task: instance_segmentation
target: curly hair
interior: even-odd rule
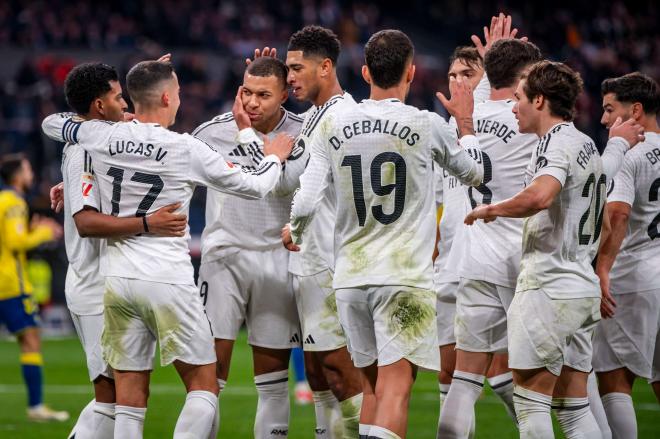
[[[118,81],[118,74],[114,67],[101,63],[84,63],[76,66],[69,72],[65,80],[64,87],[64,92],[67,104],[75,112],[81,115],[89,113],[90,107],[94,100],[99,98],[111,90],[110,81]]]
[[[337,36],[332,30],[316,25],[308,25],[293,34],[290,39],[288,45],[288,51],[302,51],[305,58],[312,56],[316,56],[330,59],[334,66],[336,65],[341,49],[341,45]]]
[[[538,47],[532,43],[514,39],[497,40],[486,53],[484,57],[484,69],[493,88],[498,89],[514,86],[518,78],[527,66],[543,59],[540,51]]]
[[[575,106],[578,96],[583,88],[583,82],[579,74],[566,65],[567,64],[545,60],[536,63],[532,65],[523,77],[526,81],[523,87],[523,91],[530,101],[538,96],[542,96],[548,101],[551,114],[561,118],[566,121],[573,120],[575,113]]]
[[[412,42],[406,34],[398,30],[387,29],[389,30],[382,30],[372,35],[366,44],[364,50],[366,63],[372,80],[376,86],[385,89],[390,88],[398,84],[402,78],[408,63],[412,59],[414,52],[414,47]]]
[[[612,92],[619,102],[632,103],[638,102],[642,105],[643,109],[646,114],[657,114],[660,109],[660,90],[657,82],[650,77],[639,72],[634,72],[615,78],[609,78],[602,81],[601,90],[602,97]]]

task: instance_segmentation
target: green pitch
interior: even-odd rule
[[[18,363],[18,348],[15,342],[0,341],[0,438],[28,438],[65,438],[73,425],[78,414],[92,397],[92,388],[88,381],[82,350],[77,339],[44,341],[45,373],[45,401],[53,407],[70,412],[72,419],[65,423],[34,424],[27,421],[25,411],[26,398]],[[222,395],[220,438],[251,438],[253,420],[256,407],[256,392],[253,385],[250,351],[246,344],[245,334],[241,334],[236,346],[228,384]],[[152,388],[145,426],[145,438],[162,438],[171,437],[178,414],[184,402],[184,389],[172,367],[164,368],[158,367],[152,377]],[[435,438],[438,409],[438,394],[436,380],[432,374],[421,373],[415,386],[410,411],[408,438]],[[488,389],[477,405],[477,438],[516,438],[516,431],[498,399]],[[660,408],[648,384],[638,381],[634,396],[638,418],[640,438],[660,438]],[[314,416],[313,406],[298,406],[292,403],[289,439],[313,438]]]

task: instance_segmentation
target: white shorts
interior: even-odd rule
[[[654,359],[654,353],[660,328],[660,289],[638,293],[618,294],[613,295],[614,299],[617,304],[614,317],[602,320],[595,331],[594,344],[593,365],[595,372],[605,372],[625,367],[641,378],[651,379]]]
[[[583,372],[590,372],[592,368],[592,338],[594,329],[600,318],[600,298],[552,299],[542,290],[529,290],[515,294],[508,312],[508,336],[509,368],[514,369],[526,369],[547,368],[552,374],[559,376],[564,365]]]
[[[301,341],[297,310],[290,276],[288,272],[288,250],[282,247],[271,250],[242,250],[225,258],[202,264],[199,273],[199,287],[216,339],[235,340],[242,325],[246,323],[248,331],[248,341],[250,345],[274,349],[287,349],[299,346]]]
[[[94,381],[100,376],[104,376],[109,378],[113,378],[112,371],[107,362],[103,359],[101,343],[101,337],[103,330],[103,326],[104,318],[103,314],[89,315],[79,315],[71,312],[71,317],[76,331],[85,353],[87,365],[90,381]]]
[[[292,275],[293,286],[301,327],[304,351],[330,351],[346,346],[346,338],[339,322],[334,288],[332,288],[333,272],[328,269],[310,276],[302,276]]]
[[[356,367],[361,368],[371,365],[376,361],[378,366],[386,366],[404,358],[422,368],[438,372],[440,364],[437,336],[435,309],[436,296],[432,291],[404,286],[378,286],[335,290],[340,321],[347,337],[347,346]]]
[[[514,295],[514,289],[479,280],[473,280],[461,278],[457,292],[455,325],[456,347],[464,351],[473,352],[507,352],[507,312]]]
[[[456,313],[456,292],[458,288],[458,282],[446,282],[433,285],[437,296],[436,305],[436,309],[437,319],[436,317],[438,336],[438,345],[443,346],[457,343],[454,331],[454,325]]]
[[[160,348],[161,365],[166,366],[175,360],[194,365],[212,364],[216,362],[212,332],[200,298],[194,284],[188,285],[169,284],[107,276],[105,281],[104,310],[105,326],[102,337],[103,357],[114,370],[138,371],[153,370],[156,342]]]

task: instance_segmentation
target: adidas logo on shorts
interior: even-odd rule
[[[300,343],[300,338],[298,334],[296,333],[294,333],[290,340],[290,343]]]
[[[304,344],[315,344],[315,342],[313,338],[310,333],[306,339],[305,338]]]

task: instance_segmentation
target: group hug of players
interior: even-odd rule
[[[253,435],[258,439],[288,436],[288,363],[290,348],[302,344],[315,404],[317,438],[405,438],[410,393],[418,368],[439,371],[441,407],[438,438],[474,436],[474,407],[486,380],[504,403],[522,438],[552,438],[551,409],[567,438],[634,437],[637,431],[630,393],[635,376],[649,379],[660,396],[659,289],[660,139],[656,116],[660,102],[657,82],[636,72],[603,82],[603,122],[611,132],[601,157],[593,141],[573,126],[575,104],[582,87],[580,75],[562,63],[546,61],[533,43],[517,38],[509,17],[499,14],[485,30],[485,44],[473,36],[476,47],[456,49],[449,72],[451,98],[436,94],[452,117],[448,123],[438,115],[403,103],[415,74],[412,42],[396,29],[376,32],[365,45],[363,77],[371,89],[369,99],[356,103],[340,85],[335,71],[341,44],[331,30],[309,25],[290,38],[285,64],[266,48],[249,61],[232,110],[201,125],[190,135],[169,131],[179,107],[179,85],[169,57],[138,63],[129,71],[125,83],[136,112],[128,115],[115,69],[103,64],[80,64],[66,77],[65,96],[74,113],[54,114],[43,121],[44,134],[66,144],[62,166],[64,192],[54,191],[55,203],[64,198],[66,248],[70,263],[66,286],[67,301],[86,354],[96,398],[83,410],[71,436],[77,438],[141,438],[157,342],[162,365],[173,363],[188,392],[174,431],[174,438],[216,438],[219,424],[218,396],[226,384],[234,340],[245,322],[254,361],[254,378],[259,397]],[[208,186],[200,272],[196,286],[188,250],[187,210],[195,186]],[[283,109],[289,90],[295,99],[313,104],[302,116]],[[435,213],[440,202],[444,211],[438,227]],[[601,401],[592,371],[599,376]]]

